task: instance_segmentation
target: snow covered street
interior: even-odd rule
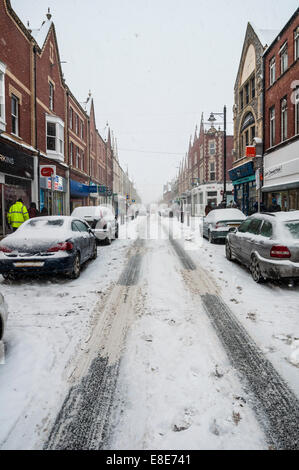
[[[0,448],[7,449],[230,449],[298,448],[298,398],[299,393],[298,360],[298,285],[291,289],[277,284],[256,285],[246,269],[225,259],[223,245],[212,245],[200,237],[200,220],[196,219],[190,228],[172,219],[162,219],[153,214],[149,217],[140,217],[121,228],[120,238],[110,246],[98,248],[98,258],[86,266],[79,279],[72,281],[62,279],[26,280],[10,283],[1,281],[1,289],[9,308],[9,320],[5,339],[6,363],[0,366],[1,387],[0,392]]]

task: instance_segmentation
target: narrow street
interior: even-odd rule
[[[9,406],[1,409],[1,448],[90,449],[243,449],[298,448],[298,375],[296,366],[281,357],[287,350],[272,352],[269,342],[270,330],[272,341],[277,331],[274,314],[271,326],[264,327],[261,312],[256,309],[256,320],[242,318],[242,306],[228,300],[233,294],[223,289],[223,283],[234,283],[233,278],[214,277],[215,270],[221,271],[223,245],[213,246],[219,258],[212,267],[207,265],[206,258],[210,259],[209,245],[199,237],[199,230],[181,226],[176,220],[163,220],[156,215],[138,218],[122,228],[120,238],[109,247],[99,247],[98,259],[87,267],[79,281],[63,281],[55,279],[14,283],[1,282],[1,287],[10,308],[10,320],[8,324],[6,363],[0,370],[2,384],[0,398],[3,404],[10,397]],[[288,303],[289,327],[292,321],[292,296]],[[14,300],[16,290],[21,294],[17,305]],[[250,274],[243,271],[243,275],[251,283]],[[276,339],[276,343],[286,346],[286,342]],[[243,269],[235,264],[232,269]]]

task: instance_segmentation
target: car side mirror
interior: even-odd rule
[[[237,228],[235,227],[230,227],[229,230],[229,232],[234,233],[238,232],[237,231]]]

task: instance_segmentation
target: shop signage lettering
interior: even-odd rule
[[[282,165],[266,170],[264,174],[265,176],[265,178],[270,178],[274,176],[275,176],[282,171]]]
[[[15,163],[14,158],[12,157],[5,156],[1,154],[0,155],[0,161],[7,164],[12,165],[16,164]]]

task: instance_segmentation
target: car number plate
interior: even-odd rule
[[[43,267],[45,263],[43,262],[29,262],[23,261],[25,262],[18,262],[14,263],[14,266],[17,267]]]
[[[228,224],[229,227],[239,227],[240,224]]]

